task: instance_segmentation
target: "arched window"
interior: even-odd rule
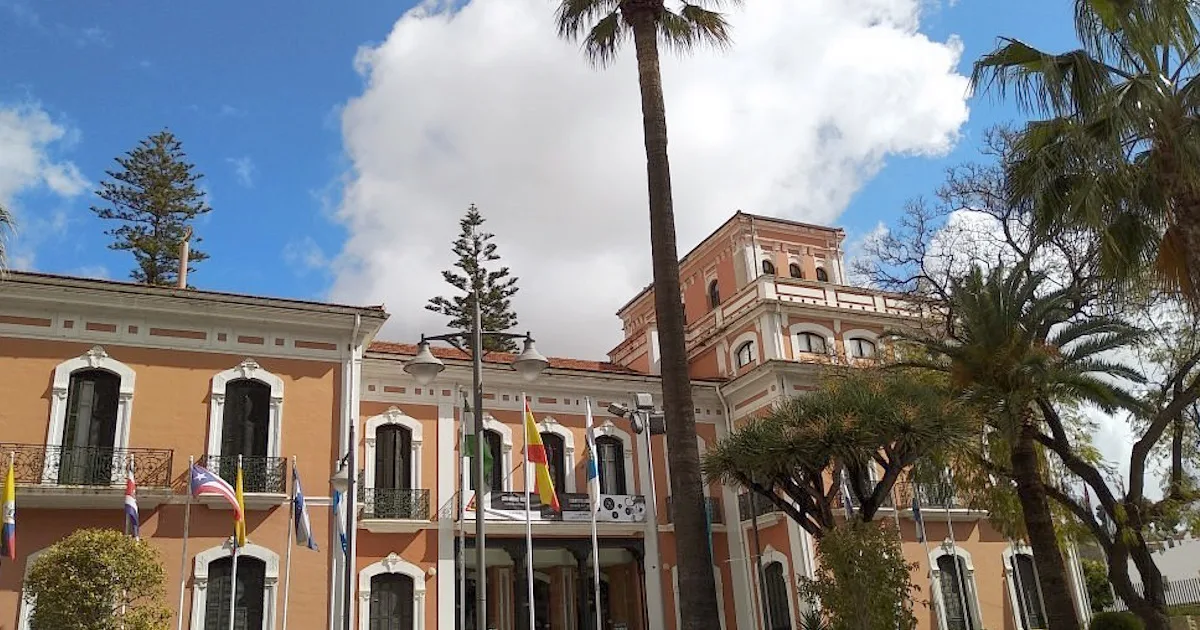
[[[776,275],[776,269],[774,263],[769,260],[762,260],[761,266],[763,274],[768,275]]]
[[[614,436],[599,436],[595,441],[596,443],[600,485],[602,494],[627,495],[625,468],[624,446],[622,441]]]
[[[772,561],[764,567],[763,572],[764,585],[763,589],[766,600],[766,610],[764,614],[765,626],[771,630],[791,630],[792,627],[788,599],[788,591],[783,564],[778,561]]]
[[[795,263],[790,263],[788,267],[790,277],[800,279],[804,278],[803,272],[799,264]]]
[[[243,461],[243,472],[245,492],[265,492],[270,465],[267,459],[271,416],[270,409],[271,387],[261,381],[246,379],[238,379],[227,383],[222,418],[221,447],[217,473],[225,480],[235,479],[239,455]]]
[[[796,335],[799,351],[801,352],[819,354],[827,354],[827,348],[825,339],[816,333],[806,332],[801,332]]]
[[[542,432],[540,434],[547,457],[549,471],[552,482],[557,493],[567,492],[565,448],[565,443],[562,436],[554,433]]]
[[[502,438],[498,431],[486,430],[484,432],[485,440],[491,456],[492,465],[490,479],[490,491],[495,492],[503,491],[505,475],[505,466],[503,465],[502,444]]]
[[[412,434],[408,428],[400,425],[386,425],[377,428],[375,433],[374,484],[372,495],[374,508],[373,513],[376,518],[415,518],[414,513],[413,487],[411,457],[412,453]]]
[[[382,573],[371,577],[369,601],[369,630],[414,630],[414,581],[410,576],[400,573]]]
[[[113,477],[113,460],[118,417],[118,403],[121,377],[104,369],[86,369],[72,373],[69,381],[58,482],[67,485],[111,485]]]
[[[1022,553],[1010,555],[1013,585],[1019,604],[1020,619],[1023,630],[1038,630],[1047,628],[1046,617],[1033,557],[1029,554]]]
[[[235,630],[265,630],[264,597],[266,566],[260,558],[238,555],[236,595],[233,599]],[[232,558],[226,557],[211,561],[208,565],[208,579],[203,630],[229,630],[230,624]]]
[[[818,267],[816,270],[816,280],[823,282],[828,282],[829,279],[828,274],[824,268]]]
[[[947,630],[976,630],[975,625],[976,614],[974,596],[969,587],[968,570],[964,559],[956,555],[942,555],[936,560],[939,573],[938,578],[943,606],[946,613]]]
[[[720,305],[721,301],[718,280],[714,279],[708,284],[708,296],[710,308],[715,308]]]
[[[739,368],[752,364],[754,361],[754,343],[751,341],[747,341],[740,345],[736,352],[736,365]]]
[[[846,340],[848,354],[854,358],[873,358],[876,354],[876,344],[872,341],[865,338],[857,337]]]

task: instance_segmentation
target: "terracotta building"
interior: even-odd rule
[[[239,456],[245,473],[249,544],[238,556],[237,628],[281,629],[286,589],[289,627],[341,628],[345,558],[335,532],[329,477],[343,459],[354,423],[358,486],[353,543],[353,624],[360,629],[448,630],[474,618],[474,501],[463,509],[461,433],[472,368],[467,356],[449,347],[433,349],[447,367],[434,382],[422,386],[402,369],[417,347],[374,339],[388,316],[381,307],[358,307],[12,272],[0,280],[0,454],[14,457],[17,481],[18,560],[0,570],[0,627],[27,630],[31,603],[22,599],[23,574],[37,553],[78,527],[122,527],[125,470],[133,468],[138,484],[143,536],[160,550],[169,575],[168,598],[190,630],[224,629],[229,617],[231,511],[219,501],[186,499],[189,458],[232,480]],[[652,290],[646,289],[618,311],[626,336],[604,362],[557,358],[534,384],[510,369],[511,355],[490,354],[484,366],[486,442],[494,463],[485,505],[488,625],[499,630],[525,629],[531,607],[539,629],[591,629],[594,598],[584,462],[586,399],[595,413],[601,488],[608,508],[597,523],[605,630],[678,628],[677,550],[674,543],[665,441],[606,411],[609,403],[627,403],[636,391],[661,399]],[[699,447],[704,448],[781,399],[811,389],[824,365],[869,360],[883,349],[878,334],[906,317],[905,304],[896,298],[845,284],[843,231],[738,212],[681,260]],[[924,598],[929,599],[930,571],[944,603],[917,610],[921,627],[930,630],[1032,629],[1046,626],[1028,548],[1005,539],[988,524],[986,514],[962,508],[947,491],[902,485],[898,510],[885,507],[879,516],[898,522]],[[735,488],[712,484],[705,489],[723,628],[797,628],[806,603],[798,596],[795,577],[811,573],[815,555],[811,538],[787,518]],[[521,397],[524,392],[536,417],[563,511],[536,510],[533,528],[534,603],[527,602]],[[292,468],[303,482],[319,552],[293,546],[290,574],[285,570]],[[929,543],[917,542],[909,502],[914,494],[923,505]],[[1075,562],[1070,563],[1078,605],[1087,610]]]

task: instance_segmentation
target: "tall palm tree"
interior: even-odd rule
[[[673,511],[678,553],[679,583],[682,628],[689,630],[720,627],[708,535],[698,449],[695,440],[695,422],[684,333],[684,323],[667,144],[667,126],[660,65],[660,43],[683,53],[705,44],[721,48],[730,44],[729,26],[723,14],[701,5],[720,6],[737,0],[705,0],[668,7],[666,0],[562,0],[556,15],[558,34],[569,41],[582,39],[585,56],[599,67],[613,62],[623,42],[632,37],[637,62],[647,163],[651,244],[656,318],[659,336],[664,411],[666,415]]]
[[[941,332],[901,332],[896,335],[917,343],[930,352],[930,359],[912,362],[945,371],[962,394],[988,411],[986,422],[999,441],[1009,445],[1007,473],[1015,485],[1044,600],[1050,630],[1076,630],[1081,626],[1071,595],[1041,470],[1042,455],[1035,441],[1042,421],[1037,403],[1039,399],[1095,403],[1105,410],[1137,406],[1130,395],[1114,384],[1113,378],[1141,382],[1141,374],[1105,358],[1105,353],[1128,346],[1138,338],[1140,331],[1116,319],[1081,315],[1077,288],[1048,289],[1045,275],[1021,266],[1013,268],[998,267],[986,272],[977,267],[951,283],[948,310],[952,315]]]
[[[1036,228],[1045,234],[1064,227],[1091,233],[1101,247],[1103,268],[1122,282],[1137,279],[1141,270],[1155,269],[1164,287],[1181,290],[1193,304],[1200,305],[1200,31],[1197,27],[1197,4],[1192,0],[1075,0],[1075,27],[1081,48],[1060,54],[1045,52],[1017,39],[1002,38],[997,48],[974,63],[973,82],[977,87],[1012,93],[1025,111],[1040,119],[1029,122],[1010,175],[1013,200],[1033,202]]]

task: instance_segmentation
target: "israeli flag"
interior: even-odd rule
[[[292,469],[294,496],[293,501],[293,507],[295,534],[295,541],[297,545],[304,546],[311,550],[318,551],[318,547],[313,537],[311,523],[297,470],[294,466]]]

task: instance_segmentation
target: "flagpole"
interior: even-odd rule
[[[594,583],[594,594],[595,630],[602,630],[601,589],[597,524],[597,519],[599,496],[592,496],[592,491],[597,482],[589,480],[590,526],[592,549],[592,560]],[[589,466],[598,465],[595,449],[592,409],[590,397],[585,397],[587,426],[586,427],[586,440],[590,462]],[[598,470],[591,472],[598,474]]]
[[[527,608],[527,616],[530,630],[535,630],[533,546],[532,532],[531,497],[531,478],[530,471],[528,417],[529,411],[525,393],[521,392],[521,423],[523,428],[524,464],[523,468],[526,521]]]
[[[194,456],[189,456],[189,463],[186,477],[187,483],[184,521],[183,528],[183,537],[181,557],[180,582],[180,588],[177,612],[177,630],[183,630],[183,614],[186,585],[188,557],[188,542],[192,497],[191,480],[194,463]]]
[[[229,612],[230,610],[229,630],[235,630],[236,612],[236,587],[238,560],[239,534],[238,525],[235,522],[235,531],[233,539],[232,551],[231,574],[231,594]],[[239,481],[242,474],[242,455],[238,455],[238,465],[237,472]]]
[[[918,531],[919,538],[924,544],[926,552],[926,559],[929,563],[928,577],[931,591],[931,599],[934,605],[939,630],[948,630],[948,623],[946,619],[945,604],[934,580],[932,553],[929,540],[921,514],[918,487],[915,483],[911,482],[912,486],[913,518]]]
[[[461,456],[465,452],[466,440],[466,416],[469,406],[465,392],[460,390],[463,396],[464,405],[459,425],[459,478],[460,482],[459,501],[459,518],[457,523],[459,542],[459,552],[457,560],[457,566],[459,573],[459,594],[458,601],[459,623],[458,630],[467,630],[466,623],[466,585],[465,540],[465,512],[467,503],[466,494],[468,485],[466,467],[466,458]]]
[[[295,484],[294,479],[291,487],[289,505],[292,513],[288,521],[287,535],[285,539],[285,567],[283,599],[282,630],[287,630],[290,580],[292,553],[294,545],[292,540],[296,515],[295,492]],[[292,474],[296,476],[296,457],[292,456]]]
[[[945,501],[945,510],[950,543],[954,553],[953,558],[954,578],[957,585],[958,596],[965,624],[969,627],[974,626],[973,621],[968,617],[973,617],[968,609],[964,583],[961,574],[957,549],[951,516],[951,505],[953,501],[953,488],[952,473],[947,469],[947,482]]]

